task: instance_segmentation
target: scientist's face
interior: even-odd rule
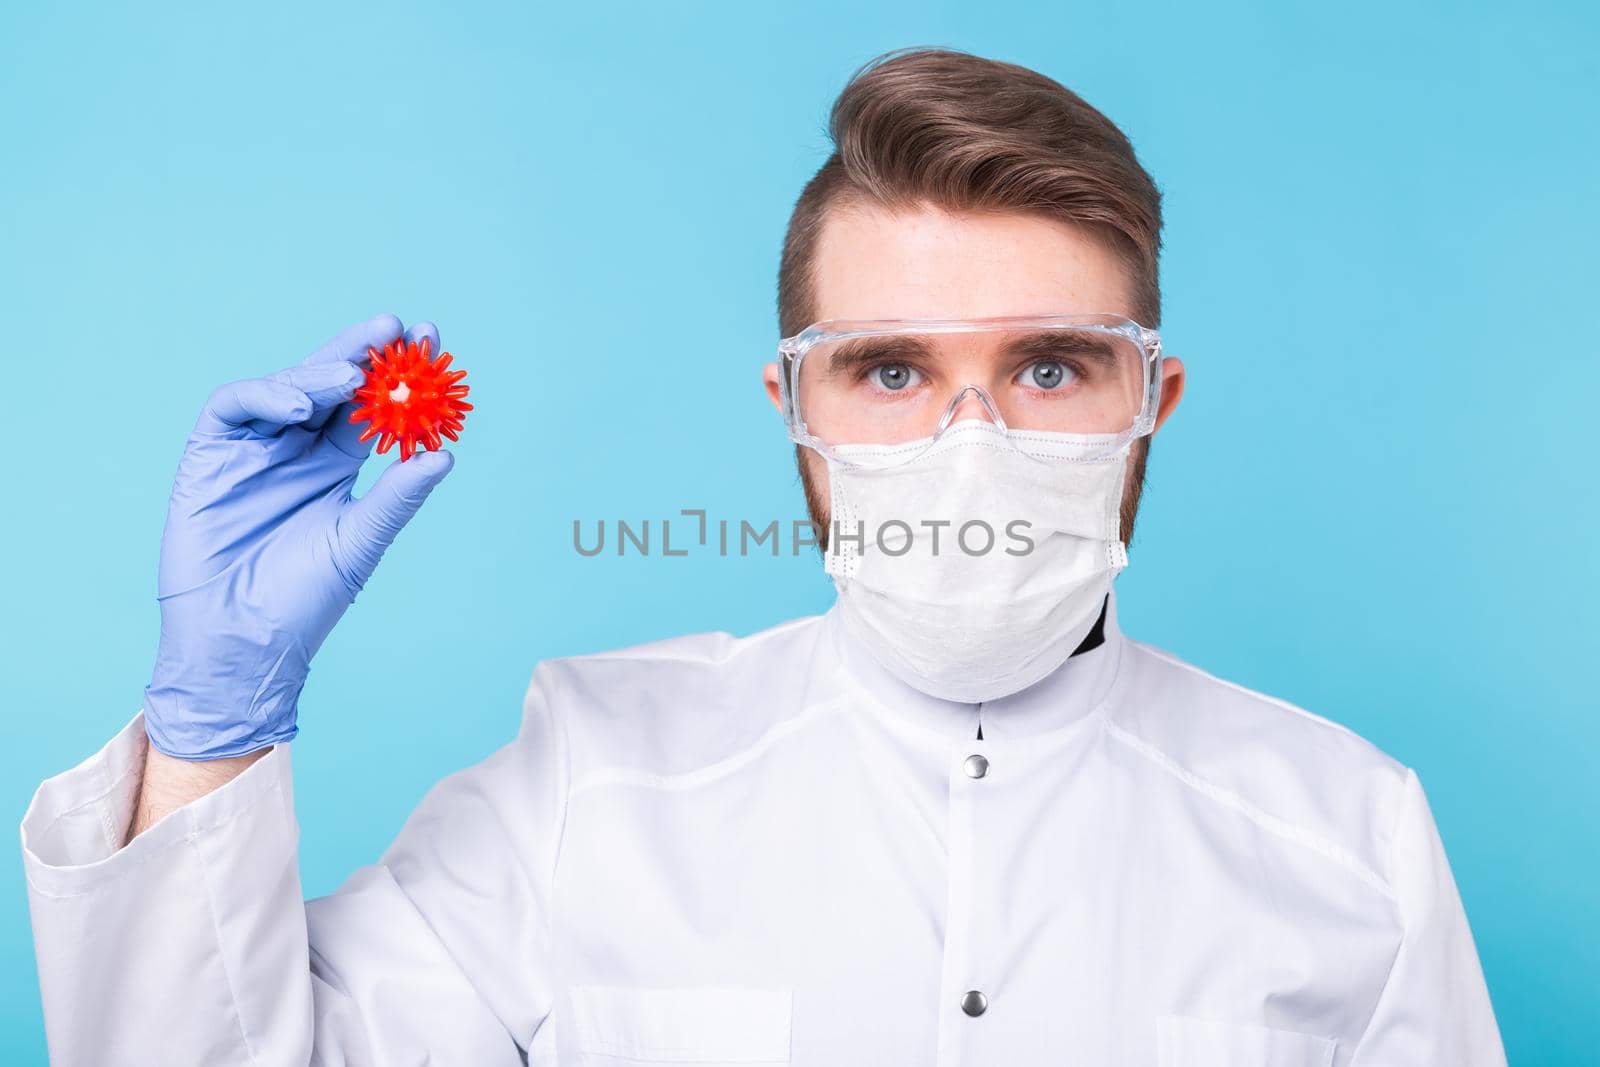
[[[849,204],[831,208],[818,241],[814,264],[814,319],[959,318],[1064,313],[1111,313],[1137,319],[1127,272],[1115,255],[1090,233],[1061,221],[1022,213],[950,213],[931,206],[895,213],[876,206]],[[801,447],[801,473],[811,517],[825,532],[830,517],[829,486],[825,461],[811,449]],[[960,368],[965,381],[995,391],[1014,372],[1007,356],[997,350],[969,352],[971,365]],[[1130,470],[1122,508],[1123,539],[1131,535],[1149,441],[1141,437],[1129,455]],[[1181,396],[1185,371],[1180,361],[1168,355],[1163,361],[1163,383],[1157,426],[1165,422]],[[772,403],[781,408],[778,363],[766,365],[763,380]],[[977,399],[969,396],[954,417],[986,417]]]

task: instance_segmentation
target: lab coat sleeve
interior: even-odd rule
[[[184,807],[122,846],[137,794],[146,743],[141,715],[85,763],[41,784],[23,821],[22,839],[50,1059],[57,1066],[93,1063],[240,1065],[450,1063],[522,1067],[524,1050],[550,1010],[548,898],[565,803],[566,769],[563,740],[534,685],[518,738],[481,763],[446,778],[428,793],[379,862],[359,870],[331,896],[303,902],[297,862],[298,827],[293,809],[289,746],[279,746],[227,784]]]
[[[1408,768],[1389,848],[1389,878],[1403,926],[1401,943],[1374,1013],[1354,1055],[1351,1067],[1411,1067],[1422,1064],[1449,1064],[1453,1067],[1504,1067],[1506,1059],[1477,952],[1432,813],[1415,772]]]

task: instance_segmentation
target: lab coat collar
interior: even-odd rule
[[[975,740],[981,721],[984,741],[1004,742],[1074,728],[1086,722],[1104,703],[1123,657],[1125,640],[1117,623],[1115,590],[1106,599],[1102,643],[1076,653],[1045,678],[1014,694],[984,703],[957,702],[925,694],[894,675],[846,632],[837,601],[823,617],[825,633],[818,654],[835,676],[837,683],[861,694],[873,708],[914,729],[935,732],[952,741]]]

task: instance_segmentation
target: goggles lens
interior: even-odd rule
[[[792,375],[795,409],[807,432],[831,449],[861,445],[894,445],[935,437],[947,424],[966,418],[1000,419],[1008,430],[1115,436],[1132,430],[1144,409],[1151,367],[1143,343],[1123,329],[1080,325],[944,332],[902,331],[823,337],[799,354]]]

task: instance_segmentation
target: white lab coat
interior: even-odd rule
[[[518,738],[480,764],[446,778],[430,792],[383,856],[326,898],[302,902],[287,745],[121,848],[146,740],[138,717],[92,758],[39,787],[21,830],[49,1043],[56,1064],[690,1065],[1077,1064],[1165,1067],[1485,1067],[1506,1062],[1472,938],[1417,775],[1342,726],[1219,680],[1119,633],[1112,604],[1103,641],[1024,693],[980,706],[939,701],[907,688],[843,639],[835,611],[741,639],[715,633],[540,664],[530,681]]]

